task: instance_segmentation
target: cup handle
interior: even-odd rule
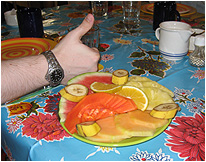
[[[157,28],[155,31],[155,35],[158,40],[159,40],[160,30],[160,28]]]

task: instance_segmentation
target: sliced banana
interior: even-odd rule
[[[176,112],[181,110],[181,109],[178,104],[174,103],[164,103],[166,104],[161,104],[155,107],[150,113],[151,116],[158,118],[164,119],[168,119],[173,118],[176,114]]]
[[[126,83],[128,79],[128,71],[123,69],[119,69],[117,70],[112,73],[112,83],[119,85],[122,85]]]
[[[70,101],[77,102],[78,102],[85,97],[88,93],[88,88],[86,86],[79,84],[72,84],[68,85],[64,88],[61,90],[60,91],[61,96]]]
[[[86,137],[90,137],[96,135],[101,129],[99,125],[95,122],[93,121],[88,121],[90,122],[86,122],[79,124],[76,125],[77,131],[80,136]]]

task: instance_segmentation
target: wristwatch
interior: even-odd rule
[[[55,86],[59,85],[64,77],[64,72],[62,68],[57,60],[55,56],[51,50],[47,51],[46,51],[42,53],[46,58],[48,63],[48,70],[45,76],[45,79],[49,82],[50,86],[54,87]]]

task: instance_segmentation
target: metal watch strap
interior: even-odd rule
[[[63,70],[56,58],[52,51],[51,50],[47,51],[46,51],[40,54],[43,54],[47,60],[48,64],[48,70],[46,76],[45,74],[45,78],[48,82],[49,80],[50,86],[56,86],[60,84],[61,82],[62,81],[55,83],[51,82],[50,77],[51,72],[55,70],[56,69],[60,69],[63,73]],[[62,80],[64,76],[64,72],[62,77],[61,81]]]

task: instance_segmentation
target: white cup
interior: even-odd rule
[[[8,11],[4,13],[5,18],[6,22],[7,25],[12,26],[18,26],[17,18],[16,11],[15,9],[10,10],[12,11]]]
[[[189,39],[190,37],[194,32],[190,25],[182,22],[172,21],[166,21],[164,22],[163,22],[159,25],[160,27],[156,29],[155,34],[156,37],[159,41],[159,49],[164,58],[170,60],[180,60],[182,59],[187,55],[189,47]]]

